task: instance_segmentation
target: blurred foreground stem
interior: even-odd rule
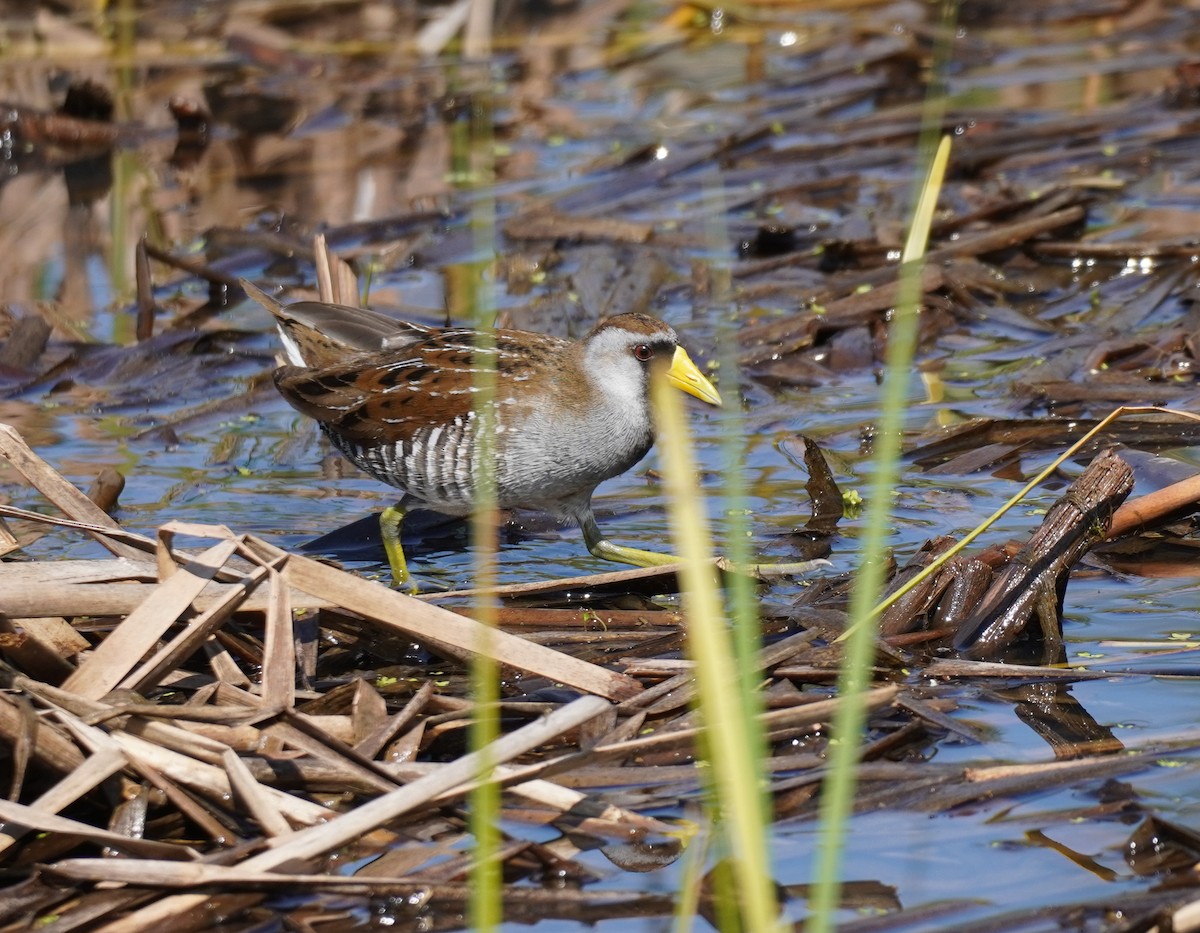
[[[688,648],[695,665],[699,714],[705,730],[718,823],[731,859],[741,928],[748,933],[767,933],[778,928],[778,909],[768,856],[766,823],[761,802],[759,759],[761,744],[754,739],[757,725],[738,679],[731,637],[725,622],[712,556],[711,534],[696,482],[696,466],[684,414],[683,396],[663,379],[653,379],[651,390],[675,550],[683,562],[681,584],[688,623]]]

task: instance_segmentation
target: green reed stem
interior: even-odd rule
[[[862,552],[862,563],[851,597],[848,632],[838,686],[839,703],[832,725],[829,772],[822,786],[814,888],[806,930],[810,933],[828,933],[834,927],[833,915],[840,899],[843,844],[852,808],[866,717],[864,697],[876,639],[874,608],[883,584],[884,545],[891,513],[891,499],[898,473],[902,426],[919,326],[921,263],[950,149],[950,139],[943,138],[934,150],[945,117],[946,97],[943,79],[957,12],[956,0],[942,0],[940,14],[941,40],[937,43],[923,112],[919,163],[930,166],[918,189],[914,218],[902,257],[900,292],[889,334],[881,413]]]
[[[891,501],[897,478],[903,423],[919,326],[919,305],[921,297],[921,262],[950,149],[950,138],[943,138],[928,170],[902,260],[900,291],[888,338],[882,404],[860,569],[855,579],[850,604],[850,627],[839,679],[839,702],[832,725],[829,772],[821,790],[816,887],[810,904],[812,915],[805,929],[810,933],[825,933],[833,928],[832,916],[840,898],[840,874],[844,833],[852,808],[861,741],[866,717],[864,696],[875,649],[876,627],[871,623],[872,611],[882,587],[887,535],[890,529]]]
[[[711,290],[717,324],[718,368],[726,395],[719,417],[722,487],[726,534],[723,552],[736,567],[748,567],[755,563],[752,550],[748,486],[745,472],[746,424],[738,395],[740,384],[736,315],[732,301],[732,264],[726,253],[729,235],[722,222],[726,213],[714,204],[708,234],[716,258],[709,262]],[[737,685],[746,713],[750,739],[758,749],[753,761],[757,764],[767,759],[768,748],[759,717],[765,707],[758,685],[762,678],[759,655],[762,644],[755,579],[748,573],[731,573],[724,581],[733,627],[734,649],[738,672]],[[764,788],[761,795],[765,815],[770,811],[760,768],[758,784]]]
[[[703,885],[703,875],[709,851],[710,834],[701,830],[692,839],[685,849],[680,862],[679,889],[670,933],[689,933],[699,910],[700,895]]]
[[[761,717],[766,708],[761,686],[763,675],[760,660],[762,642],[756,580],[749,573],[733,572],[725,577],[726,598],[732,620],[733,647],[737,673],[735,682],[747,742],[752,750],[748,760],[754,769],[754,785],[763,816],[763,848],[769,853],[769,830],[772,808],[762,764],[770,758],[769,745]],[[729,396],[721,413],[721,458],[726,530],[724,553],[735,567],[748,567],[754,563],[751,542],[749,497],[745,469],[746,422],[736,394],[739,384],[736,335],[729,333],[720,338],[720,367]]]
[[[699,713],[705,732],[719,826],[731,860],[742,930],[765,933],[778,928],[777,902],[767,854],[765,821],[758,775],[758,760],[762,743],[754,741],[754,716],[738,682],[738,672],[713,569],[710,529],[696,482],[696,466],[680,393],[661,379],[653,379],[651,391],[675,549],[683,563],[680,575],[688,623],[688,648],[695,665]]]
[[[496,247],[492,115],[491,97],[485,80],[468,81],[472,100],[471,118],[456,128],[453,150],[454,174],[474,196],[470,224],[476,255],[485,257],[471,268],[470,288],[476,333],[475,359],[485,365],[476,366],[474,424],[477,447],[473,472],[475,499],[471,525],[476,587],[485,592],[495,587],[497,575],[498,519],[494,448],[496,433],[494,402],[497,376],[494,332],[491,328],[495,307],[491,269]],[[469,829],[474,839],[468,918],[473,931],[495,931],[503,920],[499,820],[501,804],[500,784],[490,779],[493,762],[485,760],[479,781],[469,795]],[[499,738],[499,674],[491,644],[484,643],[473,653],[470,673],[474,706],[468,740],[473,751],[484,752]],[[476,618],[483,624],[487,642],[497,621],[498,604],[494,597],[482,595],[475,599]]]

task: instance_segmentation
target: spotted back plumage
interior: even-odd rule
[[[494,346],[476,346],[477,332],[466,328],[426,329],[419,333],[409,330],[399,335],[400,347],[353,355],[317,369],[286,365],[275,372],[275,384],[290,405],[318,422],[337,447],[354,463],[379,480],[398,487],[437,509],[469,512],[475,483],[478,417],[475,408],[486,371],[494,370],[498,390],[492,399],[497,432],[494,441],[497,458],[504,459],[507,432],[521,425],[538,390],[526,384],[571,345],[565,340],[521,332],[495,331]]]
[[[475,347],[472,329],[434,329],[396,349],[358,354],[319,368],[283,366],[273,376],[280,392],[289,403],[339,435],[360,443],[395,443],[409,440],[423,425],[452,423],[471,412],[485,372],[495,370],[497,383],[518,388],[570,344],[557,338],[506,331],[495,332],[495,347]]]

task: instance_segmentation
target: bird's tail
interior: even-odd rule
[[[246,294],[269,311],[276,320],[278,332],[284,349],[284,353],[289,363],[296,366],[307,366],[306,362],[299,346],[289,333],[284,324],[287,316],[283,305],[256,286],[244,278],[240,278],[239,282]]]

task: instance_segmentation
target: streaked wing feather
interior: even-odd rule
[[[480,358],[474,343],[477,334],[469,329],[432,330],[400,348],[352,356],[319,368],[283,366],[274,373],[275,385],[290,405],[348,440],[369,445],[404,441],[423,426],[451,423],[471,411],[480,364],[490,363]],[[555,338],[503,331],[495,332],[501,378],[520,385],[561,351],[566,342]]]

